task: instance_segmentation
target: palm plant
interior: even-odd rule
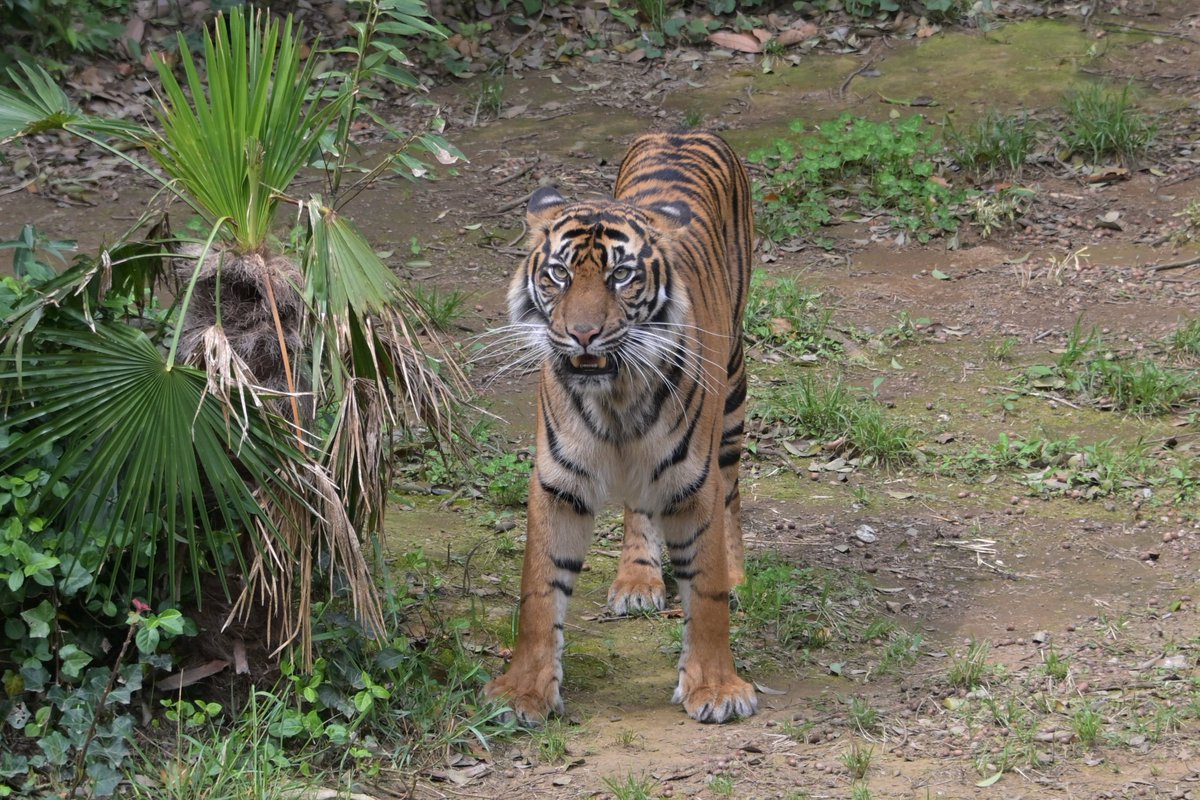
[[[419,308],[353,225],[318,195],[300,199],[287,194],[300,170],[315,159],[336,166],[332,188],[349,167],[349,127],[370,79],[404,79],[390,64],[404,54],[375,40],[376,29],[429,33],[423,4],[409,0],[372,0],[355,46],[337,51],[351,56],[355,68],[320,79],[291,24],[235,9],[205,37],[202,70],[181,42],[183,84],[163,65],[159,130],[82,115],[44,73],[30,69],[12,75],[18,91],[0,90],[0,143],[57,127],[109,148],[113,138],[140,145],[163,173],[141,167],[209,223],[208,237],[187,243],[164,234],[165,247],[110,249],[97,260],[76,264],[3,319],[0,386],[12,413],[5,425],[16,431],[0,459],[0,473],[48,444],[63,448],[58,476],[71,476],[77,492],[47,506],[69,524],[106,527],[109,553],[132,570],[158,564],[178,597],[177,572],[184,570],[197,591],[210,565],[228,557],[230,531],[242,589],[233,610],[263,612],[279,644],[300,639],[306,662],[311,657],[308,606],[318,551],[330,554],[368,628],[380,629],[382,620],[361,538],[381,532],[393,437],[401,430],[419,424],[448,439],[465,382],[454,361],[418,341]],[[122,288],[145,297],[154,264],[169,263],[179,283],[175,302],[158,327],[131,320],[111,298]],[[435,133],[404,137],[389,163],[411,171],[414,145],[448,161],[458,154]],[[273,237],[282,207],[291,207],[304,222],[304,245],[295,259]],[[147,539],[129,544],[130,530]]]

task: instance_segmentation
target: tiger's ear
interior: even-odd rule
[[[687,226],[693,216],[690,206],[684,201],[670,201],[652,204],[645,209],[650,212],[658,229],[664,233],[670,233]]]
[[[531,196],[527,208],[527,221],[530,231],[547,226],[558,214],[567,201],[554,187],[547,186],[537,189]]]

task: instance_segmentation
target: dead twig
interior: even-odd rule
[[[1182,269],[1200,265],[1200,257],[1193,257],[1193,258],[1162,264],[1145,266],[1144,269],[1153,272],[1158,272],[1178,269]]]
[[[1060,403],[1077,410],[1081,409],[1081,406],[1070,401],[1058,395],[1053,394],[1030,389],[1025,389],[1017,387],[1010,387],[994,385],[989,388],[999,391],[1014,392],[1026,396],[1038,397]]]
[[[1200,40],[1184,34],[1137,26],[1105,20],[1097,20],[1097,24],[1101,27],[1113,31],[1123,33],[1142,33],[1171,38],[1175,38],[1194,43],[1200,44]]]
[[[860,67],[849,74],[839,88],[839,97],[844,97],[849,86],[853,79],[871,69],[879,59],[876,55],[870,54],[866,62]]]
[[[501,186],[518,179],[526,175],[536,167],[540,161],[540,156],[535,156],[534,158],[513,174],[499,180],[493,185],[497,186]]]

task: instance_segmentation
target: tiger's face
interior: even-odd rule
[[[686,224],[690,215],[687,205],[678,203],[642,208],[620,203],[569,203],[554,189],[542,188],[532,196],[527,214],[531,237],[531,254],[514,276],[508,296],[511,323],[523,329],[533,352],[549,362],[561,382],[582,387],[602,388],[630,374],[646,379],[663,373],[663,364],[678,347],[678,328],[686,298],[673,291],[668,250],[673,233]]]

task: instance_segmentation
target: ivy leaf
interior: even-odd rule
[[[66,764],[69,747],[69,740],[60,732],[55,730],[38,740],[38,745],[45,755],[47,760],[51,765],[62,766]]]
[[[76,678],[80,676],[82,670],[93,658],[74,644],[66,644],[58,651],[63,673],[70,678]]]
[[[29,638],[47,638],[50,633],[50,622],[54,619],[55,609],[48,600],[43,600],[38,606],[33,609],[21,612],[21,616],[29,627]]]
[[[940,280],[951,280],[950,276],[938,269],[933,269],[930,274],[934,278]]]
[[[157,627],[160,627],[168,633],[172,635],[178,635],[183,633],[185,621],[181,612],[177,609],[167,609],[157,616]]]
[[[65,596],[70,597],[87,587],[93,582],[93,573],[83,566],[78,559],[72,556],[67,556],[60,565],[60,570],[62,577],[59,582],[59,587]]]

